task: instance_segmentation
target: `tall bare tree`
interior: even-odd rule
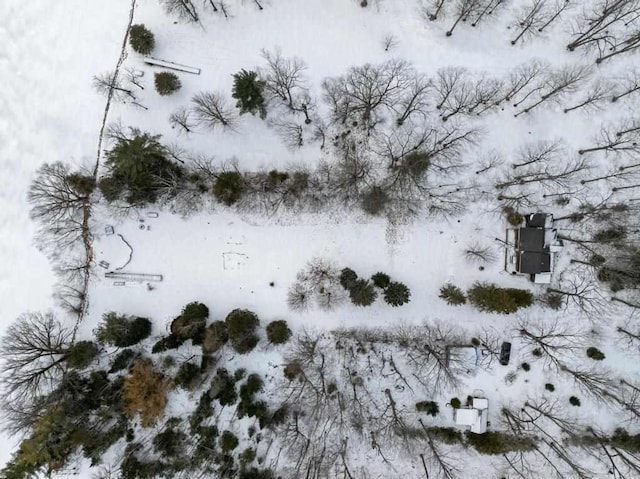
[[[205,126],[213,130],[220,125],[224,128],[233,129],[236,121],[236,115],[234,110],[230,105],[228,101],[221,93],[213,92],[201,92],[192,97],[192,111],[195,117],[197,124]]]

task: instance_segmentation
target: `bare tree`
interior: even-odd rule
[[[574,105],[563,110],[566,113],[583,108],[587,109],[591,108],[596,109],[600,108],[601,103],[612,98],[615,90],[615,85],[609,81],[599,78],[591,85],[584,98]]]
[[[508,4],[507,0],[484,0],[484,4],[479,6],[477,14],[472,21],[471,26],[474,27],[478,25],[481,21],[481,20],[490,16],[501,7],[503,7]]]
[[[455,0],[454,9],[455,21],[446,33],[446,36],[451,36],[458,24],[462,21],[464,22],[471,16],[477,15],[482,9],[482,0]]]
[[[577,152],[582,155],[599,151],[612,152],[622,152],[630,155],[634,155],[640,152],[640,129],[636,129],[636,126],[640,125],[639,121],[633,120],[626,120],[617,124],[604,126],[599,133],[596,146],[581,149]]]
[[[640,354],[640,328],[636,326],[635,321],[629,319],[615,329],[618,334],[618,342],[624,346],[628,350],[636,354]]]
[[[548,288],[549,292],[560,294],[565,296],[576,306],[590,318],[599,317],[607,308],[607,300],[603,295],[600,288],[593,277],[593,272],[583,268],[576,268],[575,272],[566,270],[566,274],[571,275],[570,278],[560,283],[560,286],[556,287]],[[562,239],[567,239],[564,235]]]
[[[496,106],[503,101],[511,101],[523,91],[529,90],[525,97],[517,102],[515,106],[523,101],[533,93],[542,89],[544,83],[543,81],[549,65],[538,60],[533,60],[530,63],[519,65],[510,73],[506,82],[505,91],[501,99],[496,101]]]
[[[630,69],[622,78],[618,79],[618,83],[619,87],[615,94],[611,98],[611,102],[616,102],[622,98],[633,94],[640,91],[640,70],[636,69]]]
[[[555,0],[555,2],[548,14],[548,17],[545,23],[540,27],[538,29],[539,32],[542,32],[551,25],[567,10],[575,5],[569,1],[571,0]]]
[[[426,11],[427,18],[431,21],[435,21],[445,5],[446,4],[451,3],[451,0],[434,0],[432,9]]]
[[[307,67],[304,61],[298,57],[286,58],[283,57],[280,50],[276,49],[273,53],[266,50],[262,50],[261,55],[267,63],[267,68],[261,74],[265,84],[265,90],[274,97],[279,99],[292,110],[299,111],[303,103],[302,99],[307,93],[307,89],[305,84],[304,73]]]
[[[192,110],[198,125],[203,125],[213,130],[219,125],[224,128],[233,129],[236,121],[235,111],[230,106],[226,98],[221,93],[211,92],[202,92],[195,95],[192,99]]]
[[[187,21],[196,23],[199,22],[199,14],[197,9],[191,0],[160,0],[167,13],[176,15],[179,18]],[[215,5],[211,2],[212,7],[215,9]]]
[[[185,133],[191,133],[193,128],[195,128],[195,124],[191,118],[191,111],[184,107],[182,107],[170,114],[169,121],[172,128],[177,127],[181,128]]]
[[[513,116],[518,116],[523,113],[528,113],[545,102],[550,101],[558,101],[564,96],[577,90],[581,83],[589,77],[591,71],[589,67],[582,65],[569,65],[561,68],[553,72],[549,76],[541,93],[540,99],[530,104]]]
[[[93,76],[93,86],[98,93],[108,96],[112,92],[113,98],[115,101],[122,102],[130,101],[136,103],[138,99],[134,91],[137,86],[132,83],[126,81],[115,72],[107,72]]]
[[[570,159],[564,163],[551,163],[541,162],[533,163],[522,169],[509,171],[506,178],[501,178],[495,186],[499,189],[503,189],[511,187],[520,187],[534,184],[548,191],[565,190],[571,186],[578,177],[589,168],[589,164],[580,158]]]
[[[584,10],[575,27],[573,41],[567,45],[567,50],[572,51],[583,46],[595,48],[602,52],[609,46],[616,45],[619,32],[633,26],[637,19],[637,13],[640,8],[640,2],[636,0],[599,0],[590,8]]]
[[[524,344],[528,346],[530,354],[535,350],[540,352],[542,358],[548,366],[552,366],[557,369],[562,365],[562,360],[566,359],[566,355],[574,355],[582,351],[585,345],[585,332],[573,324],[563,324],[557,317],[550,320],[544,321],[531,321],[524,319],[520,319],[517,327],[517,331]]]
[[[410,81],[406,91],[399,100],[395,109],[398,116],[395,123],[400,126],[414,114],[425,116],[428,103],[428,94],[432,86],[430,80],[423,75],[416,74]]]
[[[269,122],[274,128],[287,148],[292,151],[299,149],[304,145],[304,133],[303,126],[294,121],[286,120],[281,121],[273,120]]]
[[[464,251],[464,255],[467,260],[474,263],[491,263],[496,260],[496,256],[492,248],[481,244],[476,242],[466,247]]]
[[[9,326],[0,343],[0,357],[2,358],[4,375],[2,383],[5,394],[13,401],[24,401],[28,402],[39,395],[46,392],[57,383],[64,371],[64,364],[65,356],[72,340],[72,331],[64,326],[50,311],[46,313],[25,313]]]
[[[437,70],[436,79],[434,83],[434,88],[436,96],[436,109],[441,110],[449,102],[451,97],[463,89],[467,91],[469,90],[468,72],[465,68],[459,67],[448,67]]]
[[[504,84],[501,80],[483,77],[475,81],[473,91],[473,101],[468,105],[467,114],[475,113],[479,115],[496,107],[498,105],[495,103],[501,100],[504,90]]]
[[[413,71],[407,62],[400,60],[390,60],[382,64],[377,65],[367,64],[357,67],[353,67],[343,76],[335,78],[328,78],[323,81],[324,97],[333,109],[333,121],[344,124],[350,118],[358,118],[366,129],[370,129],[377,123],[376,112],[381,107],[392,108],[409,86]]]
[[[528,143],[521,147],[516,154],[516,162],[511,165],[513,169],[529,165],[540,162],[551,163],[558,161],[559,157],[563,152],[563,145],[558,141],[553,141],[541,140],[534,143]]]
[[[398,46],[398,41],[396,37],[392,34],[388,34],[383,37],[382,44],[383,47],[385,52],[387,52],[393,49]]]
[[[516,37],[511,41],[511,45],[515,45],[519,41],[539,34],[547,21],[546,0],[531,0],[530,3],[522,7],[521,8],[514,23],[515,27],[520,29]]]

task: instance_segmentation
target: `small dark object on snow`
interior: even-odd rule
[[[510,359],[511,347],[511,343],[509,342],[503,342],[501,348],[500,356],[499,361],[501,365],[508,365]]]

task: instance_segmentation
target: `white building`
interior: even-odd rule
[[[487,429],[488,417],[488,400],[485,398],[472,397],[472,406],[455,409],[454,412],[454,420],[457,425],[462,426],[470,427],[470,431],[477,434],[485,433]]]

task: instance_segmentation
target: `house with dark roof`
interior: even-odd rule
[[[518,228],[507,229],[507,243],[509,247],[507,253],[506,270],[514,274],[525,274],[530,276],[531,281],[544,284],[549,283],[554,269],[555,255],[562,247],[562,241],[557,238],[557,231],[554,227],[553,215],[544,213],[535,213],[525,217],[525,225]]]

